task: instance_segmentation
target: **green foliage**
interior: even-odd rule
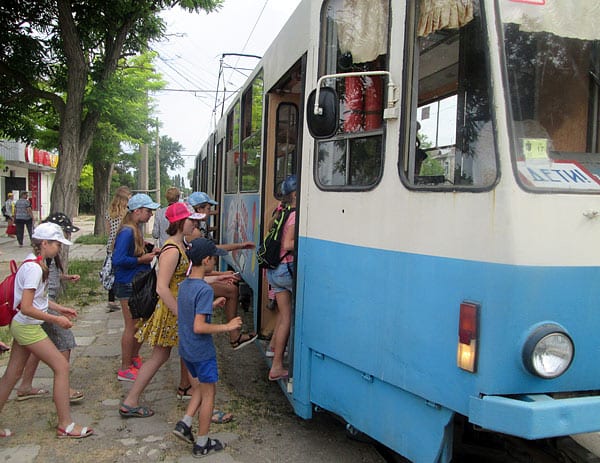
[[[421,166],[420,175],[427,176],[433,176],[444,175],[444,169],[442,165],[439,160],[435,159],[428,158],[423,161]]]

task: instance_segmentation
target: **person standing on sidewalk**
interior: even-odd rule
[[[116,191],[105,217],[105,230],[107,231],[108,235],[106,250],[108,259],[111,258],[113,249],[114,241],[118,230],[124,217],[127,212],[127,204],[131,196],[131,190],[126,186],[120,186]],[[114,290],[112,287],[108,292],[108,311],[111,312],[122,309],[120,305],[116,300]]]
[[[33,225],[33,215],[31,202],[28,199],[28,191],[21,191],[19,199],[15,204],[15,220],[17,240],[20,248],[23,246],[24,230],[26,226],[30,240],[32,239]]]
[[[177,301],[179,312],[178,332],[179,336],[179,355],[184,361],[192,377],[197,379],[192,388],[192,396],[184,416],[176,425],[173,431],[175,435],[185,441],[193,444],[192,455],[200,458],[211,452],[223,450],[226,446],[218,440],[209,438],[209,434],[218,378],[218,371],[215,346],[211,335],[241,329],[242,321],[240,317],[236,317],[224,324],[212,324],[214,291],[204,279],[207,274],[214,270],[217,256],[227,255],[225,250],[217,248],[213,242],[205,238],[197,238],[190,243],[187,253],[192,265],[189,277],[181,283]],[[199,423],[197,440],[195,440],[192,430],[193,417],[197,414]]]
[[[15,279],[15,305],[21,307],[10,324],[10,332],[14,339],[6,371],[0,380],[0,410],[2,409],[15,385],[19,379],[30,355],[34,354],[50,367],[54,374],[54,383],[53,392],[58,421],[55,434],[60,438],[84,438],[93,434],[93,430],[89,427],[78,425],[72,419],[69,403],[69,364],[41,327],[42,322],[55,323],[66,329],[71,328],[77,313],[74,309],[60,306],[46,297],[49,270],[46,265],[46,259],[52,259],[60,252],[62,244],[71,245],[70,241],[66,239],[60,226],[52,223],[46,223],[38,226],[32,236],[33,253],[29,254],[25,262],[20,266]],[[10,430],[5,429],[0,432],[0,437],[7,437],[11,435]],[[49,307],[61,314],[59,315],[48,314]]]
[[[128,210],[116,235],[112,257],[112,262],[115,274],[114,288],[116,297],[120,300],[124,322],[124,329],[121,341],[121,367],[117,374],[117,380],[134,382],[142,362],[139,353],[141,345],[135,337],[137,320],[133,319],[129,307],[128,300],[132,293],[132,282],[135,275],[139,272],[150,270],[150,264],[159,252],[157,247],[150,252],[146,252],[144,238],[140,229],[140,225],[148,222],[159,205],[146,194],[139,193],[132,196],[128,202]]]

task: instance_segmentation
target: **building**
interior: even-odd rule
[[[0,171],[0,191],[2,203],[6,200],[7,194],[12,191],[16,201],[21,191],[28,191],[34,215],[36,221],[50,213],[50,195],[58,163],[59,155],[35,148],[25,143],[5,140],[0,140],[0,155],[4,160],[4,166]]]

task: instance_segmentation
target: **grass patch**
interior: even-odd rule
[[[69,274],[80,274],[80,280],[76,283],[71,283],[67,282],[64,286],[64,291],[61,295],[58,302],[62,304],[73,306],[76,308],[81,307],[85,307],[100,302],[106,298],[106,292],[103,288],[99,280],[99,273],[102,266],[102,261],[82,260],[69,260]]]
[[[79,237],[75,240],[75,243],[82,244],[101,244],[106,245],[107,243],[107,235],[102,235],[86,234],[88,235],[83,235]]]

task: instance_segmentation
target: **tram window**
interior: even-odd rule
[[[404,101],[408,106],[405,113],[414,115],[405,121],[404,141],[401,153],[407,153],[400,160],[401,177],[412,187],[427,189],[490,188],[497,179],[497,159],[489,105],[488,89],[489,79],[486,63],[486,52],[478,0],[450,0],[443,2],[421,0],[417,2],[407,2],[407,17],[412,19],[414,47],[406,46],[406,62],[411,64],[407,71],[415,84],[406,87],[410,92]],[[448,23],[434,21],[434,18],[450,18]],[[457,14],[445,14],[451,10]]]
[[[239,168],[240,146],[239,142],[240,128],[240,104],[239,100],[227,117],[226,144],[227,150],[225,158],[225,185],[224,187],[225,193],[237,193],[239,174]]]
[[[287,176],[295,173],[296,161],[296,146],[298,134],[298,108],[295,104],[289,103],[282,103],[277,107],[276,136],[275,170],[274,193],[275,198],[281,198],[280,188],[283,181]]]
[[[535,191],[586,192],[600,193],[600,129],[599,125],[600,101],[600,31],[597,26],[597,2],[591,2],[587,5],[568,2],[549,2],[534,9],[523,4],[502,2],[500,11],[503,24],[506,68],[508,79],[515,171],[519,182],[524,188]]]
[[[242,103],[243,107],[243,128],[242,155],[240,161],[242,182],[240,191],[247,192],[251,192],[258,191],[260,179],[260,169],[263,104],[263,80],[262,71],[255,78],[250,86],[243,95]]]
[[[327,85],[335,87],[340,100],[340,123],[336,135],[330,140],[317,142],[316,183],[323,189],[332,188],[364,189],[373,187],[382,175],[383,161],[383,109],[385,78],[381,76],[360,76],[330,80]],[[337,73],[360,71],[387,70],[387,60],[389,17],[389,0],[329,0],[324,2],[322,24],[321,75]]]

